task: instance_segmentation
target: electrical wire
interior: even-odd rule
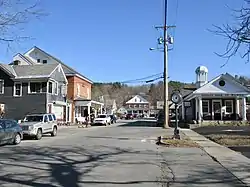
[[[124,81],[117,81],[120,83],[124,84],[129,83],[133,83],[144,82],[150,79],[153,79],[153,77],[160,77],[158,76],[163,75],[163,73],[160,73],[152,75],[145,77],[136,79]]]

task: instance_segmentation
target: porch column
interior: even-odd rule
[[[202,107],[202,99],[200,96],[198,99],[199,110],[198,115],[198,117],[199,123],[202,119],[203,114]]]
[[[66,106],[65,113],[66,111],[65,118],[66,116],[65,122],[68,122],[68,102],[66,100],[66,104],[65,108]]]
[[[185,110],[184,101],[182,104],[182,120],[185,120]]]
[[[100,109],[100,114],[102,114],[102,111],[103,109],[101,104]]]
[[[88,104],[87,108],[88,112],[88,116],[90,116],[90,112],[92,112],[90,110],[91,104]]]
[[[242,115],[243,121],[246,121],[247,120],[246,113],[246,99],[244,96],[242,99]]]
[[[238,98],[236,98],[236,114],[240,114],[240,108],[239,110],[240,107]]]
[[[198,106],[199,108],[198,104],[198,100],[199,99],[195,98],[195,120],[198,120]]]

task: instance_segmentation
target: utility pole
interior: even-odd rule
[[[164,108],[163,106],[164,114],[164,122],[163,126],[164,128],[168,128],[169,126],[169,105],[168,101],[169,97],[168,90],[168,52],[170,50],[168,47],[169,44],[173,44],[173,38],[169,36],[168,35],[168,29],[171,28],[176,27],[174,26],[167,26],[167,20],[168,4],[168,0],[164,0],[164,25],[155,27],[157,29],[163,29],[164,35],[163,33],[163,37],[158,38],[158,45],[163,45],[163,48],[156,47],[158,48],[154,49],[156,48],[151,48],[148,50],[159,50],[163,52],[164,52],[164,76],[163,74],[164,82]]]
[[[168,95],[168,44],[167,23],[167,14],[168,4],[168,0],[165,0],[164,7],[164,27],[163,25],[164,33],[164,37],[163,41],[164,47],[164,128],[168,128],[169,126],[169,112]]]

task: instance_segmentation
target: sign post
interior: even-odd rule
[[[175,118],[176,116],[175,123],[175,127],[173,139],[180,139],[180,135],[178,127],[178,103],[179,105],[182,101],[182,97],[180,93],[176,92],[172,94],[171,99],[172,101],[175,105]]]

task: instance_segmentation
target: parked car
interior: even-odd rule
[[[0,145],[8,143],[17,144],[21,143],[21,141],[23,137],[22,129],[18,123],[16,121],[7,119],[0,119]]]
[[[20,124],[22,128],[24,137],[25,136],[29,136],[34,137],[38,140],[40,140],[41,139],[43,134],[51,134],[51,136],[56,136],[58,127],[57,126],[57,122],[56,118],[54,114],[32,114],[26,116],[21,124]]]
[[[110,115],[111,120],[111,124],[112,124],[116,123],[117,119],[115,115]]]
[[[95,118],[93,124],[97,124],[106,125],[106,126],[111,124],[111,119],[110,115],[106,114],[100,114],[96,117],[98,118]]]
[[[125,120],[126,119],[127,120],[131,119],[135,119],[134,118],[133,114],[126,114]]]

